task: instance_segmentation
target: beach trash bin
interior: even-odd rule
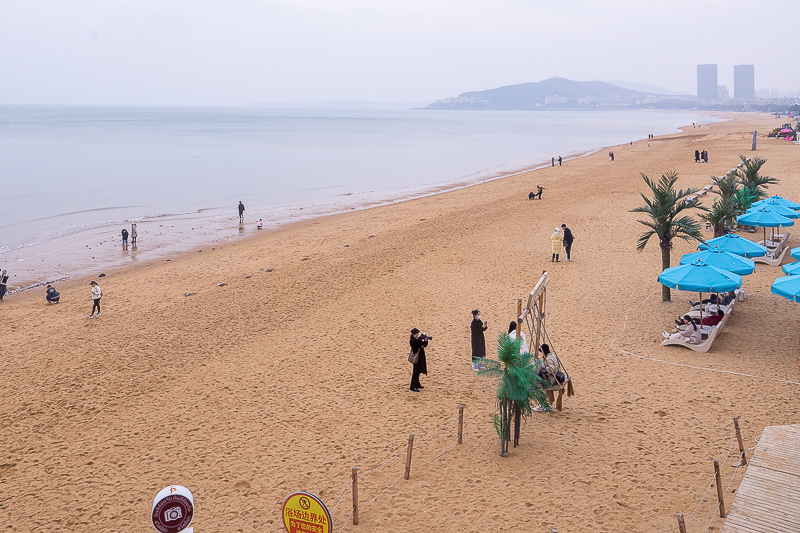
[[[739,291],[738,296],[738,300],[740,301],[744,301],[746,296],[745,293],[745,289],[743,288],[742,287]]]

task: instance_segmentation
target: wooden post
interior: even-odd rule
[[[738,445],[740,450],[740,466],[745,466],[748,464],[747,461],[738,420],[738,416],[733,417],[735,429],[735,433],[738,441]]]
[[[404,475],[404,479],[408,480],[410,475],[413,444],[414,433],[409,435],[409,438],[407,452],[406,465]]]
[[[353,515],[352,519],[353,525],[358,525],[359,521],[358,506],[358,495],[357,472],[357,467],[352,467],[352,485],[353,507]]]
[[[716,482],[718,499],[719,503],[719,515],[721,519],[726,517],[725,505],[724,507],[723,491],[721,485],[721,479],[720,475],[719,462],[718,460],[714,460],[715,478]]]
[[[457,442],[458,444],[462,444],[463,427],[463,405],[459,405],[458,426],[458,433]]]
[[[679,532],[682,533],[686,533],[686,528],[684,519],[684,515],[681,513],[677,513]]]
[[[519,318],[522,313],[522,298],[517,298],[517,313],[515,323],[516,321],[516,333],[517,339],[519,339],[522,344],[522,339],[520,334],[521,332],[521,324]],[[523,347],[526,349],[527,351],[527,347]]]

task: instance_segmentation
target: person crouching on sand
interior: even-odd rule
[[[46,301],[49,303],[59,303],[60,297],[60,293],[51,285],[47,285],[46,292]]]
[[[558,262],[560,253],[562,248],[563,241],[563,237],[561,233],[561,229],[557,226],[551,236],[552,248],[552,255],[551,262]]]
[[[102,291],[96,281],[91,281],[90,283],[93,302],[92,312],[89,318],[91,319],[95,317],[95,316],[100,317],[101,316],[100,307],[100,302],[102,295]],[[98,313],[95,314],[95,308]]]

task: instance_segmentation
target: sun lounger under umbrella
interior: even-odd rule
[[[744,257],[761,257],[766,255],[767,251],[766,247],[753,242],[736,234],[725,234],[723,236],[711,239],[697,247],[701,250],[706,250],[713,247]]]
[[[800,276],[787,276],[785,277],[780,277],[776,279],[771,288],[771,292],[784,297],[795,302],[800,302]]]
[[[789,276],[800,275],[800,260],[798,262],[787,264],[782,267],[784,273]]]
[[[764,228],[764,243],[766,243],[766,227],[774,228],[784,226],[793,226],[794,222],[790,219],[775,213],[766,208],[760,208],[737,217],[738,224]]]
[[[700,293],[700,302],[704,292],[713,293],[729,292],[741,287],[742,279],[740,275],[708,264],[699,260],[691,263],[665,269],[657,279],[660,283],[673,289]],[[701,311],[701,324],[702,322],[702,309]]]
[[[760,205],[772,202],[776,202],[783,206],[791,209],[800,210],[800,203],[797,203],[777,195],[754,202],[752,203],[752,207],[759,207]]]
[[[715,246],[702,251],[686,254],[680,260],[681,265],[689,264],[699,260],[707,264],[732,272],[741,276],[752,274],[755,270],[755,263],[751,260],[741,256],[722,250]]]

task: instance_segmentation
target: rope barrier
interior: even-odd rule
[[[412,470],[426,465],[431,463],[435,461],[457,444],[457,439],[453,441],[450,446],[433,458],[426,462],[421,464],[412,466]]]
[[[352,517],[354,510],[353,511],[352,509],[350,514],[344,522],[339,532],[340,533],[342,533],[344,530],[347,524]]]
[[[341,502],[344,498],[348,491],[352,488],[353,484],[353,483],[352,479],[350,483],[348,486],[344,491],[341,496],[339,500],[332,510],[330,511],[331,515],[335,512]]]

